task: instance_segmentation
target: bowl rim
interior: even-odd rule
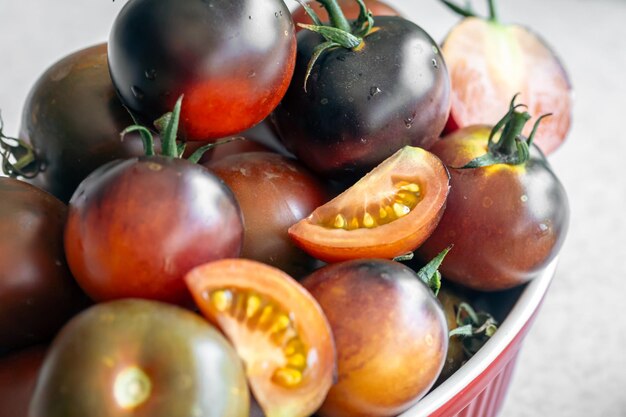
[[[498,330],[482,348],[461,368],[440,385],[425,396],[415,405],[404,412],[398,417],[426,417],[434,413],[470,385],[495,362],[498,358],[513,342],[515,337],[519,335],[530,321],[541,304],[555,274],[558,260],[554,258],[537,277],[528,283],[506,318],[501,324]]]

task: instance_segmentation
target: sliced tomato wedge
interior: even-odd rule
[[[421,148],[406,146],[390,157],[347,190],[329,202],[315,210],[311,215],[292,226],[288,232],[296,244],[313,256],[327,262],[334,262],[362,258],[382,258],[391,259],[412,251],[425,241],[434,230],[442,216],[449,189],[449,174],[442,162],[433,154]]]
[[[280,270],[255,261],[240,259],[226,259],[199,266],[188,273],[185,279],[196,303],[205,317],[221,329],[230,340],[245,364],[249,384],[256,399],[267,417],[290,417],[309,416],[319,408],[333,382],[336,369],[336,354],[330,326],[320,306],[304,287]]]

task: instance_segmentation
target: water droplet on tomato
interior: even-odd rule
[[[433,67],[436,69],[438,69],[438,64],[437,60],[433,58],[431,62],[432,62]]]
[[[407,129],[410,129],[412,126],[414,122],[414,119],[410,117],[406,119],[404,119],[404,122]]]
[[[133,95],[136,99],[141,100],[145,97],[145,92],[144,94],[143,90],[136,86],[131,86],[131,91]]]
[[[328,104],[329,100],[326,98],[322,98],[320,102],[323,106],[324,105]]]
[[[256,72],[252,70],[250,71],[249,71],[247,76],[249,77],[247,78],[254,78],[256,76]]]
[[[489,197],[484,197],[482,201],[482,205],[484,208],[488,208],[492,206],[493,204],[493,200]]]
[[[369,91],[370,96],[374,97],[375,95],[379,94],[382,90],[376,86],[372,86],[370,89],[370,93]]]
[[[154,69],[147,69],[144,74],[147,80],[154,80],[156,79],[157,71]]]

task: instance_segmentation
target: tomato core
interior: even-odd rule
[[[115,400],[120,407],[126,410],[131,410],[136,408],[148,400],[152,391],[152,383],[150,377],[140,368],[136,366],[132,366],[122,370],[115,379],[113,388]]]

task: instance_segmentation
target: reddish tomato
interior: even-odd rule
[[[87,304],[87,299],[74,280],[68,268],[63,251],[63,230],[67,216],[67,207],[53,196],[29,184],[13,179],[0,177],[0,355],[4,351],[48,341],[69,318]]]
[[[249,393],[242,364],[236,353],[220,333],[199,316],[181,308],[153,301],[128,299],[98,304],[73,319],[57,336],[45,359],[30,406],[30,417],[75,417],[96,416],[119,417],[199,416],[208,417],[249,417]]]
[[[38,346],[24,350],[6,357],[0,358],[0,417],[27,417],[29,405],[35,386],[38,375],[45,356],[46,348],[42,346]]]
[[[65,232],[65,247],[69,265],[75,277],[86,292],[96,300],[105,300],[128,297],[140,297],[180,303],[191,301],[183,280],[184,274],[194,267],[211,260],[239,256],[243,239],[243,224],[238,204],[230,191],[218,178],[203,167],[181,159],[153,156],[113,162],[95,171],[81,184],[70,202],[69,218]]]
[[[364,3],[374,16],[399,16],[400,14],[397,10],[383,1],[375,0],[365,0]],[[343,11],[347,19],[351,20],[355,20],[358,18],[360,10],[358,3],[354,0],[338,0],[337,2]],[[312,21],[302,6],[298,6],[292,13],[292,18],[295,23],[312,24]],[[326,10],[322,5],[322,4],[312,0],[309,4],[318,15],[323,22],[327,22],[329,19]],[[296,32],[302,29],[296,26]]]
[[[488,166],[463,169],[450,169],[451,187],[447,208],[437,228],[430,237],[417,251],[423,259],[429,259],[446,247],[454,245],[440,269],[446,278],[472,288],[483,290],[499,290],[513,287],[528,281],[538,275],[557,254],[565,239],[569,218],[569,209],[566,192],[541,152],[534,145],[530,150],[529,160],[516,164],[496,163]],[[505,147],[515,150],[523,141],[520,135],[525,117],[530,118],[529,114],[515,112],[503,131],[508,132],[506,140],[502,137],[492,146],[488,145],[492,128],[485,126],[478,126],[462,129],[435,144],[431,149],[448,167],[462,167],[471,161],[486,154],[489,148],[494,148],[494,154],[507,158],[514,157],[505,153]]]
[[[429,236],[436,226],[443,212],[449,187],[447,170],[438,158],[424,149],[407,146],[397,152],[339,196],[317,209],[313,213],[290,228],[289,233],[296,243],[311,255],[328,262],[360,258],[393,258],[414,250]]]
[[[542,123],[537,132],[536,143],[546,154],[552,152],[565,140],[571,124],[572,100],[572,91],[570,82],[564,67],[554,53],[542,39],[528,29],[518,25],[504,25],[496,21],[472,17],[464,19],[450,31],[443,44],[442,51],[447,64],[452,86],[452,104],[448,126],[448,131],[479,124],[492,125],[498,121],[513,94],[520,93],[520,100],[527,104],[530,113],[538,116],[551,112],[554,116]],[[527,135],[531,133],[532,123],[523,132]]]
[[[315,272],[304,280],[303,284],[320,304],[331,325],[337,349],[338,381],[332,387],[318,414],[323,417],[340,416],[395,416],[415,404],[433,385],[443,366],[448,345],[448,334],[444,312],[430,289],[408,267],[392,261],[378,260],[355,260],[329,265]]]
[[[186,281],[202,313],[222,330],[232,342],[245,363],[249,383],[255,397],[267,416],[303,417],[311,415],[322,403],[332,383],[335,369],[335,353],[332,335],[327,321],[320,307],[310,294],[289,276],[277,269],[254,261],[239,259],[212,262],[194,269],[186,276]]]
[[[295,31],[287,6],[280,0],[215,0],[211,1],[147,0],[136,0],[127,3],[118,16],[112,28],[109,44],[109,56],[111,77],[120,97],[126,106],[148,122],[152,122],[171,108],[178,97],[185,94],[182,116],[182,128],[187,140],[210,140],[238,133],[256,124],[265,118],[279,102],[287,89],[293,73],[296,48]]]
[[[296,277],[302,277],[312,270],[315,261],[292,243],[287,232],[288,228],[304,218],[328,200],[322,184],[295,161],[277,154],[261,152],[232,155],[211,163],[206,166],[214,171],[233,191],[242,211],[245,225],[244,242],[241,256],[274,266]]]

